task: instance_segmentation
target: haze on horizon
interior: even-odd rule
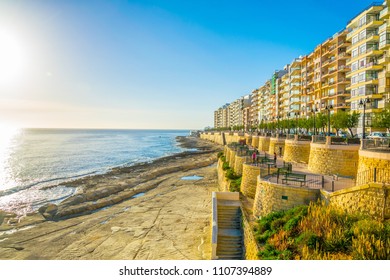
[[[314,47],[346,26],[347,22],[371,2],[359,3],[352,0],[338,1],[334,0],[318,3],[305,0],[268,2],[260,1],[186,1],[172,0],[97,1],[1,0],[0,5],[0,126],[64,128],[123,128],[146,129],[201,129],[207,126],[213,126],[213,111],[224,104],[247,94],[270,78],[274,70],[280,69],[294,58],[309,53]]]

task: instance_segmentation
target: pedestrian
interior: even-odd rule
[[[255,150],[252,155],[252,162],[255,163],[256,163],[256,159],[257,155]]]
[[[275,151],[274,154],[274,165],[276,168],[277,155]]]

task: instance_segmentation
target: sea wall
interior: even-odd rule
[[[370,169],[374,168],[389,169],[390,171],[390,153],[385,153],[375,152],[368,150],[359,150],[359,157],[358,172],[361,172]]]
[[[331,193],[321,190],[321,198],[328,204],[336,205],[348,213],[368,215],[378,220],[389,219],[390,217],[390,186],[386,186],[376,183],[371,183],[365,185],[349,188]]]
[[[300,162],[307,163],[309,162],[310,152],[310,142],[308,141],[285,140],[285,144],[284,155],[283,160],[287,162]]]
[[[290,209],[299,205],[308,205],[311,201],[316,202],[320,197],[320,190],[316,189],[312,189],[292,186],[281,185],[263,180],[259,177],[258,177],[256,194],[253,207],[253,213],[255,217],[260,217],[268,214],[275,211],[279,211],[286,210]]]
[[[351,176],[355,177],[357,171],[359,159],[359,145],[332,145],[312,143],[310,145],[310,155],[308,164],[308,168],[310,172],[317,173],[326,175],[330,175],[337,174],[343,176]]]

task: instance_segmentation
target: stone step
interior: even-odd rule
[[[219,247],[217,247],[217,252],[223,252],[227,251],[232,252],[240,252],[238,253],[242,252],[242,248],[241,244],[239,247],[238,245],[234,247],[230,246],[224,246],[226,245]]]
[[[217,255],[218,257],[218,259],[223,260],[229,260],[234,259],[241,260],[242,258],[242,254],[237,255],[233,254],[235,255]]]

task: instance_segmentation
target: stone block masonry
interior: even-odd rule
[[[375,219],[379,220],[390,219],[390,186],[386,186],[376,183],[371,183],[365,185],[346,189],[330,193],[321,190],[321,197],[329,204],[335,205],[346,211],[348,213],[356,213],[370,216]]]
[[[265,137],[259,136],[259,140],[258,149],[259,151],[268,152],[270,143],[270,139],[269,137]]]
[[[322,174],[329,175],[337,174],[343,176],[350,176],[355,177],[356,175],[359,159],[359,145],[331,145],[311,143],[310,146],[310,155],[309,159],[308,168],[311,172],[316,173]]]
[[[260,250],[259,246],[257,244],[254,234],[253,227],[250,223],[248,219],[245,215],[245,211],[241,208],[243,220],[242,227],[243,227],[244,245],[244,250],[245,260],[259,260],[258,253]]]
[[[282,156],[284,155],[285,139],[275,138],[270,138],[269,151],[268,149],[269,154],[273,155],[275,151],[278,156]]]
[[[288,210],[297,206],[302,205],[308,205],[311,201],[316,202],[320,197],[320,190],[289,186],[281,185],[262,180],[258,177],[257,189],[253,209],[253,213],[255,217],[260,217],[276,211]]]
[[[243,164],[243,169],[241,185],[241,192],[246,196],[253,199],[255,196],[256,192],[257,178],[260,174],[260,167],[251,165],[252,164]]]
[[[310,142],[308,141],[302,141],[286,140],[285,143],[285,147],[283,160],[287,162],[300,162],[307,163],[309,162],[310,152]]]
[[[258,148],[259,144],[259,136],[252,136],[252,140],[251,145],[252,146],[255,148]]]
[[[238,156],[236,155],[235,159],[234,168],[233,168],[236,174],[238,175],[242,175],[243,173],[243,164],[250,161],[251,160],[249,156]]]

